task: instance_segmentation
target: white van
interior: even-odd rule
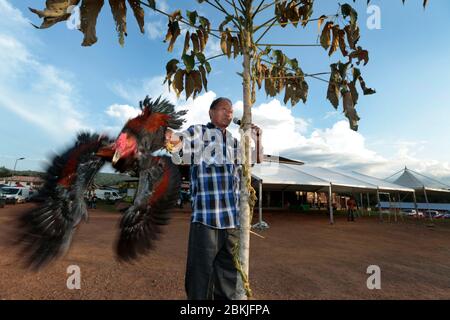
[[[119,200],[122,198],[118,193],[118,191],[113,189],[96,189],[95,192],[95,194],[98,199],[114,201]]]
[[[12,203],[14,204],[19,203],[23,203],[29,200],[30,196],[30,189],[25,187],[3,187],[1,191],[5,200],[6,203]]]

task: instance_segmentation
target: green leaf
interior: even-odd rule
[[[205,61],[204,65],[206,69],[206,70],[208,73],[208,75],[211,71],[211,67],[209,62],[207,61]]]
[[[183,63],[185,64],[186,68],[186,72],[188,73],[192,70],[194,69],[195,63],[194,54],[189,55],[185,54],[183,54],[182,57]]]
[[[350,21],[351,25],[355,25],[358,17],[357,13],[349,4],[345,4],[341,6],[341,11],[344,18],[347,18],[349,15],[350,17]]]
[[[186,13],[188,18],[191,25],[195,25],[196,23],[196,22],[198,15],[196,11],[191,11],[187,10]]]
[[[198,61],[202,64],[204,64],[206,60],[206,59],[203,53],[199,52],[195,53],[195,55]]]
[[[156,5],[155,0],[148,0],[148,3],[149,7],[153,9],[153,11],[156,7]]]

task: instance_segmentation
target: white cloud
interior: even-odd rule
[[[132,80],[121,83],[115,83],[110,86],[112,91],[117,95],[132,105],[138,105],[138,102],[144,99],[148,95],[155,98],[161,95],[162,97],[167,99],[173,103],[177,101],[176,95],[173,90],[169,91],[167,83],[163,84],[165,76],[157,76],[155,77],[149,78],[141,80]]]
[[[161,20],[155,20],[157,21],[152,21],[146,22],[145,26],[145,30],[149,38],[152,40],[158,39],[163,40],[164,38],[167,27],[166,26]]]
[[[106,111],[106,113],[110,116],[114,118],[118,118],[120,120],[124,122],[130,119],[135,117],[140,113],[140,109],[127,105],[123,105],[116,104],[109,106]]]
[[[72,84],[71,76],[52,65],[40,62],[29,47],[36,42],[30,31],[28,20],[23,17],[22,13],[5,0],[0,0],[0,107],[14,113],[23,119],[37,126],[51,134],[54,138],[62,141],[67,137],[85,126],[79,106],[76,90]]]
[[[218,39],[211,37],[210,37],[206,45],[204,53],[206,58],[222,54],[221,45],[220,47],[220,42]]]

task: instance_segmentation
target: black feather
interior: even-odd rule
[[[73,232],[83,217],[87,220],[87,211],[84,199],[84,194],[96,174],[104,164],[104,160],[95,155],[99,148],[108,144],[109,140],[96,134],[80,133],[74,146],[70,148],[61,155],[54,158],[46,173],[44,187],[40,190],[39,197],[46,200],[39,207],[24,213],[19,219],[19,227],[18,244],[22,246],[25,264],[32,269],[38,269],[65,253],[70,245]],[[70,173],[72,183],[67,186],[60,182]]]

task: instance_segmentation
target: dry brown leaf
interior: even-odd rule
[[[321,27],[323,23],[323,21],[328,17],[324,15],[322,15],[318,20],[318,33],[320,33]]]
[[[221,35],[220,43],[221,49],[224,54],[228,55],[227,48],[227,36],[226,32],[222,32]]]
[[[347,49],[346,51],[345,35],[345,31],[340,29],[338,32],[339,42],[339,46],[343,56],[347,56],[348,54]]]
[[[331,30],[333,26],[333,22],[330,21],[326,23],[322,31],[322,33],[320,39],[321,44],[324,49],[328,49],[330,47],[331,43]]]
[[[351,92],[350,91],[346,91],[343,95],[343,107],[345,116],[347,117],[349,121],[350,127],[352,130],[357,131],[358,129],[358,122],[360,119],[355,109]]]
[[[144,18],[144,11],[140,4],[140,1],[138,0],[128,0],[128,2],[132,9],[137,22],[139,22],[138,23],[141,33],[144,33],[145,29],[144,28],[145,23]]]
[[[124,38],[127,34],[126,17],[126,9],[125,0],[109,0],[109,2],[111,9],[116,25],[116,30],[118,34],[119,38],[119,42],[122,47],[124,44]]]
[[[197,29],[198,40],[199,42],[200,48],[200,52],[203,52],[205,50],[206,44],[204,34],[202,30],[201,29]]]
[[[201,73],[197,70],[193,70],[191,73],[191,75],[193,80],[194,86],[193,98],[195,99],[198,93],[200,93],[202,89],[202,80]]]
[[[195,84],[194,79],[192,76],[192,72],[188,73],[186,73],[185,78],[185,88],[186,100],[191,96],[195,87]]]
[[[201,65],[199,67],[200,74],[201,72],[203,86],[206,92],[207,90],[208,92],[207,85],[207,77],[205,68]]]
[[[189,49],[190,36],[190,32],[188,31],[187,30],[185,37],[184,45],[183,50],[183,54],[187,54],[186,53]]]
[[[67,12],[69,7],[73,5],[77,5],[81,0],[46,0],[46,8],[43,10],[39,10],[31,8],[30,7],[30,11],[38,15],[39,17],[44,19],[40,27],[37,27],[42,29],[50,27],[59,22],[67,20],[71,14]]]
[[[183,80],[183,78],[185,74],[185,70],[181,69],[178,69],[173,79],[172,86],[177,96],[178,99],[181,93],[184,89]]]
[[[96,28],[97,18],[100,11],[104,3],[104,0],[83,0],[82,4],[80,8],[80,29],[82,33],[83,31],[84,37],[83,41],[81,46],[90,46],[97,42],[96,32]]]
[[[200,48],[198,36],[196,33],[192,33],[191,35],[191,39],[193,44],[193,49],[195,53],[199,52],[200,50]]]

